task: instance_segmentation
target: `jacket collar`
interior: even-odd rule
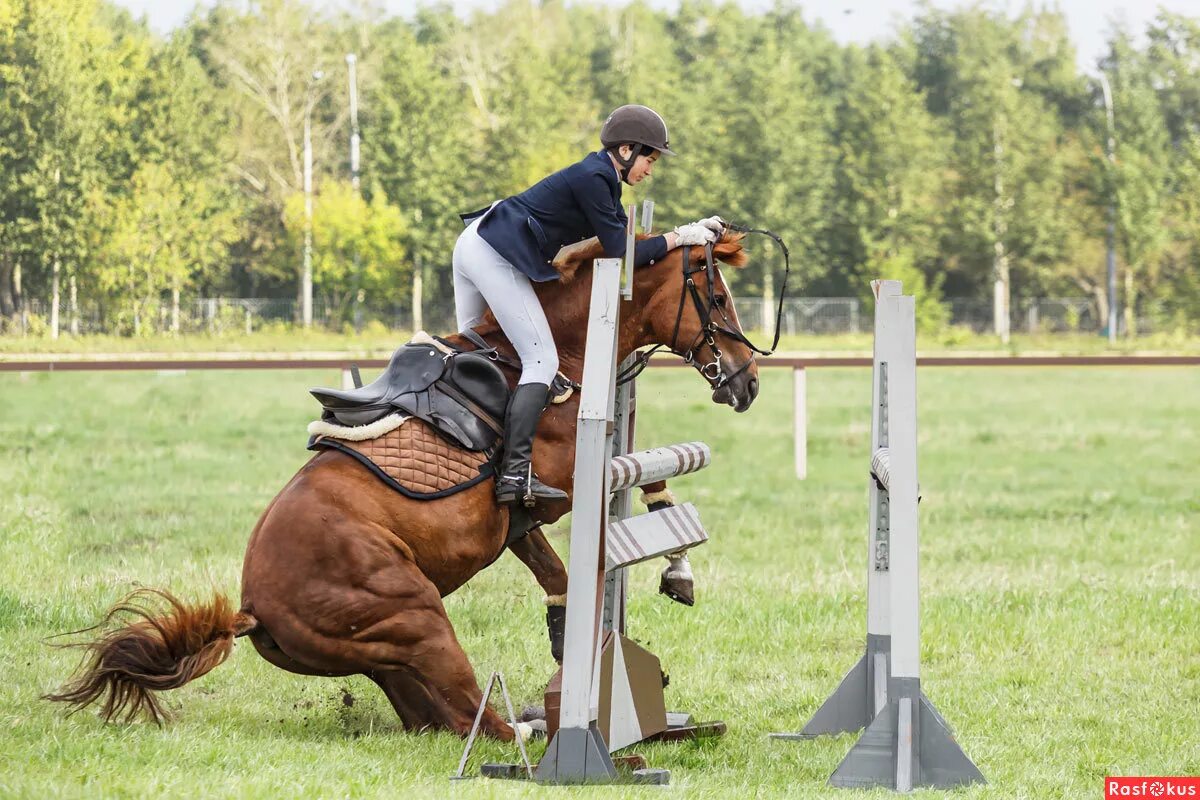
[[[619,174],[616,169],[606,151],[603,149],[590,154],[589,158],[594,158],[598,160],[607,167],[610,173],[620,181]]]

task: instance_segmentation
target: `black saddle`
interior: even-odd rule
[[[469,451],[490,449],[502,435],[504,418],[510,390],[502,372],[490,358],[472,351],[445,353],[433,345],[407,344],[397,349],[383,373],[371,384],[348,390],[317,388],[309,391],[324,407],[323,418],[350,427],[366,425],[392,413],[398,412],[420,418]]]

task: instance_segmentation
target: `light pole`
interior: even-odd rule
[[[302,292],[302,319],[304,327],[308,328],[312,326],[313,286],[312,263],[312,219],[313,215],[312,188],[313,157],[312,152],[311,119],[315,100],[313,91],[315,84],[323,78],[324,74],[321,69],[314,69],[306,88],[303,130],[303,188],[305,199],[305,211]]]
[[[1106,110],[1107,134],[1107,159],[1109,163],[1108,200],[1108,214],[1106,240],[1107,248],[1106,263],[1107,267],[1108,313],[1107,331],[1109,344],[1115,344],[1117,339],[1117,326],[1118,314],[1116,261],[1115,248],[1115,204],[1113,200],[1113,169],[1116,165],[1115,150],[1115,119],[1111,88],[1105,73],[1101,71],[1099,76]]]
[[[352,187],[356,194],[361,196],[360,181],[360,138],[358,122],[358,107],[356,71],[356,54],[350,53],[345,56],[348,69],[350,120],[351,129],[350,146],[350,163]],[[354,323],[356,332],[362,330],[362,313],[363,291],[360,285],[360,255],[356,246],[354,254]]]
[[[352,53],[345,56],[348,69],[350,113],[351,132],[350,145],[350,162],[352,185],[356,193],[360,191],[360,137],[358,121],[358,107],[356,69],[356,55]]]

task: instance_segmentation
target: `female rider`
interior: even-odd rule
[[[539,500],[566,500],[565,492],[542,483],[531,470],[532,446],[538,421],[549,400],[549,387],[558,370],[558,354],[546,316],[531,283],[559,279],[551,263],[562,246],[597,236],[608,258],[625,256],[627,218],[622,207],[620,180],[633,186],[649,176],[660,155],[675,155],[668,147],[668,128],[659,114],[644,106],[626,105],[614,110],[603,125],[600,138],[603,148],[518,194],[462,218],[467,227],[458,239],[453,254],[453,280],[457,320],[460,331],[476,325],[489,307],[519,355],[523,370],[506,412],[503,458],[495,489],[497,501],[505,505],[520,501],[529,507]],[[715,240],[723,224],[717,216],[636,243],[635,266],[654,262],[673,248],[684,245],[698,246]]]

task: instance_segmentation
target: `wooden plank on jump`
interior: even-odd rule
[[[707,444],[700,442],[690,442],[651,449],[616,457],[611,460],[609,469],[610,481],[610,491],[619,491],[694,472],[707,467],[711,462],[711,451]]]
[[[606,563],[609,570],[625,567],[665,555],[694,547],[708,540],[708,535],[693,504],[684,504],[609,523],[607,535]]]

